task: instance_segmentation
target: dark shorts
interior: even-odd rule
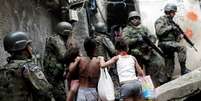
[[[123,83],[121,83],[120,92],[121,97],[122,99],[125,98],[133,96],[142,96],[142,88],[140,83],[139,80],[133,80],[131,81],[127,81]]]

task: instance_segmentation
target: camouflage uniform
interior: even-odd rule
[[[144,41],[142,35],[146,36],[153,42],[157,41],[156,40],[155,36],[149,33],[151,32],[147,29],[147,28],[142,25],[134,26],[130,24],[128,24],[123,30],[123,38],[128,41],[129,45],[129,51],[132,55],[136,57],[138,61],[141,66],[145,66],[146,72],[146,74],[151,75],[152,78],[156,86],[157,85],[161,82],[163,82],[164,78],[163,80],[160,76],[162,75],[161,70],[165,65],[165,64],[162,57],[155,51]]]
[[[185,63],[186,61],[186,47],[182,45],[179,43],[181,39],[180,35],[174,31],[174,26],[169,22],[173,19],[171,19],[166,15],[163,16],[156,20],[155,25],[156,33],[159,40],[159,46],[164,52],[167,56],[165,60],[166,64],[166,69],[164,70],[166,73],[166,75],[169,79],[170,81],[174,68],[174,53],[176,52],[178,53],[178,57],[181,68],[181,73],[184,74],[186,69]]]
[[[45,75],[46,75],[48,80],[53,86],[53,92],[54,96],[57,101],[65,101],[66,97],[66,92],[67,94],[68,89],[65,89],[66,85],[68,84],[66,79],[64,76],[64,74],[66,70],[65,62],[64,59],[65,53],[70,46],[72,46],[72,45],[69,39],[71,38],[72,34],[72,26],[70,23],[63,21],[58,23],[55,29],[56,30],[56,34],[47,38],[46,43],[44,58],[44,65]]]
[[[50,101],[50,100],[54,101],[54,99],[50,89],[52,87],[48,82],[45,77],[40,67],[39,67],[30,60],[20,57],[18,57],[11,62],[7,64],[0,68],[0,101]]]
[[[98,35],[94,37],[96,38],[95,39],[97,43],[97,48],[96,52],[97,56],[103,56],[107,59],[109,59],[113,56],[115,55],[115,48],[113,44],[109,38],[108,38],[104,35]]]
[[[44,59],[44,72],[48,80],[53,86],[54,87],[53,92],[54,95],[56,100],[61,101],[65,101],[65,95],[66,97],[65,90],[64,79],[63,75],[65,68],[65,66],[63,62],[63,58],[66,51],[66,47],[63,40],[62,40],[60,35],[54,35],[56,36],[51,36],[48,38],[47,38],[45,50]]]
[[[102,56],[107,60],[108,60],[113,56],[116,54],[115,48],[112,42],[104,33],[108,32],[105,30],[107,30],[104,23],[100,22],[96,24],[95,27],[95,32],[96,30],[95,34],[94,38],[95,38],[97,44],[96,55],[98,56]],[[116,99],[119,99],[120,95],[119,88],[119,81],[117,71],[115,67],[115,65],[112,65],[109,71],[109,75],[110,74],[114,84],[116,91],[115,90],[115,95]]]
[[[98,56],[102,56],[107,60],[108,60],[113,56],[116,54],[115,48],[113,44],[110,39],[106,37],[107,36],[99,33],[96,34],[99,34],[95,36],[95,39],[97,44],[96,55]],[[115,90],[115,95],[116,99],[119,99],[120,98],[119,85],[120,87],[119,82],[119,80],[117,71],[115,67],[117,66],[114,65],[113,64],[109,70],[109,74],[110,74],[113,81],[114,85],[116,92]]]
[[[4,50],[8,52],[11,56],[7,58],[8,64],[7,64],[0,68],[0,100],[3,101],[50,101],[50,100],[54,101],[53,94],[52,96],[51,90],[51,86],[46,79],[40,67],[34,63],[33,62],[35,61],[30,60],[32,57],[32,49],[31,44],[32,40],[30,40],[28,34],[24,32],[15,32],[11,33],[8,33],[4,38],[3,42],[4,48]]]
[[[97,44],[97,48],[96,52],[97,56],[103,56],[107,59],[111,59],[109,58],[113,56],[116,55],[116,51],[114,46],[111,40],[106,36],[107,34],[106,35],[107,31],[105,30],[107,30],[104,24],[105,23],[100,22],[96,24],[95,27],[95,32],[96,30],[95,34],[94,38],[95,38]]]

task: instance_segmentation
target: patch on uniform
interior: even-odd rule
[[[29,73],[29,69],[26,69],[26,67],[23,71],[23,76],[26,78],[28,78]]]
[[[39,71],[35,72],[35,74],[36,75],[38,79],[44,79],[45,77],[42,71]]]
[[[38,71],[41,69],[37,66],[30,66],[30,70],[33,72]]]
[[[30,74],[34,75],[39,79],[44,79],[45,77],[43,73],[40,69],[40,67],[35,65],[31,65],[30,68],[30,72],[33,72]]]

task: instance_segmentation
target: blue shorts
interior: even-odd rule
[[[128,81],[121,83],[120,91],[120,95],[122,99],[129,97],[136,96],[137,96],[141,97],[142,95],[142,91],[141,82],[140,84],[139,80],[130,80],[132,81]]]

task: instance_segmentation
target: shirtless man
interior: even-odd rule
[[[69,69],[69,75],[73,75],[75,74],[79,75],[79,83],[80,83],[77,96],[77,101],[97,101],[98,99],[98,94],[96,89],[98,82],[100,74],[100,61],[97,56],[96,58],[95,56],[96,46],[96,42],[95,40],[90,38],[86,38],[84,42],[84,47],[87,54],[87,56],[85,57],[77,57],[74,62],[70,64]]]

